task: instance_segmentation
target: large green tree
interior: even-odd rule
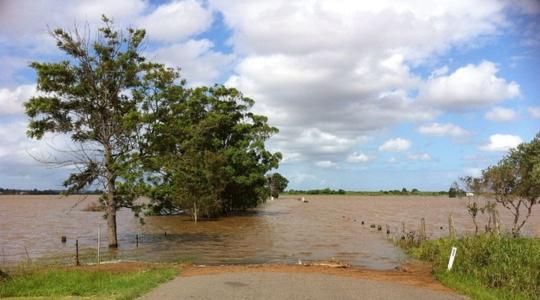
[[[58,62],[32,62],[31,67],[37,71],[37,88],[39,95],[31,98],[25,105],[27,114],[30,118],[28,136],[41,140],[46,133],[58,133],[68,135],[76,147],[65,160],[54,163],[75,165],[74,171],[64,183],[69,192],[75,192],[92,185],[100,184],[104,191],[101,200],[105,206],[108,229],[108,243],[110,247],[118,247],[116,220],[116,211],[122,207],[131,207],[137,212],[140,207],[133,203],[137,195],[136,184],[140,174],[139,162],[141,154],[140,137],[152,130],[144,119],[144,108],[148,108],[154,100],[169,97],[180,97],[183,86],[178,84],[178,74],[173,70],[165,68],[161,65],[147,62],[141,54],[141,48],[145,35],[145,30],[129,29],[125,31],[115,29],[109,19],[103,16],[103,24],[94,40],[82,35],[76,29],[72,32],[62,29],[51,31],[57,46],[65,55],[65,59]]]
[[[195,221],[200,216],[210,217],[225,214],[231,211],[255,207],[268,196],[265,174],[270,170],[277,167],[282,154],[269,152],[265,147],[265,141],[278,130],[268,125],[266,117],[254,114],[250,110],[254,102],[235,89],[217,85],[213,87],[204,87],[192,89],[185,97],[173,103],[157,104],[154,115],[149,117],[162,126],[156,127],[149,139],[148,150],[155,154],[149,157],[147,165],[150,176],[148,181],[153,183],[150,194],[155,208],[160,211],[177,209],[190,210]]]

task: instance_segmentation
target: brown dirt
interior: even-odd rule
[[[364,279],[380,281],[393,282],[416,287],[420,287],[442,292],[452,292],[452,290],[444,286],[433,278],[432,273],[432,269],[430,265],[416,261],[412,261],[404,264],[394,270],[384,271],[367,269],[352,267],[332,267],[320,265],[296,265],[274,264],[244,265],[199,266],[195,265],[183,265],[180,276],[188,277],[193,276],[228,273],[247,272],[270,272],[293,273],[313,273],[347,277],[357,279]]]
[[[81,269],[87,271],[107,271],[116,273],[131,272],[137,272],[154,269],[166,267],[177,267],[177,265],[167,264],[152,263],[140,262],[112,262],[108,263],[106,262],[99,265],[92,265],[72,266],[68,266],[63,269],[70,270],[74,270]]]
[[[432,267],[428,264],[418,261],[411,260],[403,264],[399,267],[393,270],[375,270],[355,267],[351,267],[334,262],[330,263],[326,262],[313,263],[306,265],[268,264],[236,265],[223,265],[215,266],[184,264],[168,264],[137,262],[106,262],[99,265],[68,266],[63,268],[67,270],[74,270],[79,269],[99,271],[122,272],[136,272],[165,267],[174,267],[179,268],[180,276],[187,277],[228,273],[259,272],[302,273],[312,273],[346,277],[356,279],[364,279],[387,282],[392,282],[415,287],[425,288],[441,292],[452,292],[452,290],[444,286],[433,278],[432,273]]]

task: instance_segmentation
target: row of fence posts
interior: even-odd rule
[[[426,222],[425,218],[421,218],[418,233],[418,238],[421,242],[427,240]],[[453,239],[456,237],[456,231],[454,223],[453,215],[449,213],[448,220],[448,227],[449,237]],[[407,234],[405,222],[401,222],[401,238],[404,239],[407,237]],[[369,228],[377,228],[378,231],[382,231],[382,225],[371,224]],[[385,226],[387,236],[391,233],[391,228],[387,223]],[[363,225],[366,223],[362,220],[361,223]],[[443,229],[442,225],[440,229]]]
[[[98,224],[97,237],[97,265],[99,265],[101,261],[101,254],[100,250],[101,248],[101,223]],[[75,265],[78,266],[80,265],[79,250],[79,243],[77,238],[75,241]],[[138,249],[139,246],[139,236],[137,233],[135,236],[135,244]],[[61,240],[62,244],[67,242],[67,237],[65,236],[61,236]],[[165,230],[164,232],[164,236],[167,236],[167,232]],[[3,247],[1,251],[4,251]],[[27,253],[26,251],[27,255],[28,257],[28,251]]]

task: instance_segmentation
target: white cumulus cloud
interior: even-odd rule
[[[456,138],[460,137],[464,137],[469,135],[471,133],[457,125],[450,123],[446,123],[444,124],[435,122],[427,125],[419,126],[418,130],[421,134],[435,136],[448,136]]]
[[[408,156],[409,160],[418,161],[429,161],[432,159],[430,155],[428,153],[420,152],[416,152],[418,153],[409,154]]]
[[[35,85],[23,85],[19,86],[14,89],[0,88],[0,116],[4,115],[19,114],[24,113],[24,108],[23,103],[29,100],[36,92]]]
[[[507,122],[515,120],[517,117],[517,113],[512,109],[501,107],[495,107],[485,113],[485,118],[488,120],[498,122]]]
[[[507,151],[512,148],[514,148],[523,142],[519,136],[507,134],[495,134],[490,136],[489,141],[483,145],[479,147],[480,150],[485,151],[493,151],[502,152]]]
[[[441,108],[451,110],[463,111],[482,106],[488,105],[508,99],[516,97],[521,94],[519,86],[516,82],[510,82],[497,76],[498,69],[494,63],[489,61],[484,61],[477,65],[470,64],[460,68],[448,75],[444,75],[431,78],[420,88],[419,97],[422,101]]]
[[[346,160],[347,162],[352,163],[362,163],[367,162],[373,159],[373,158],[363,153],[359,152],[354,152],[348,156]]]
[[[315,162],[315,165],[322,168],[335,168],[337,167],[337,163],[334,162],[329,160],[321,160],[323,161],[319,161]]]
[[[405,151],[411,147],[411,142],[408,140],[400,138],[396,138],[388,140],[382,144],[379,148],[380,151],[395,152]]]
[[[212,22],[212,12],[202,6],[202,2],[193,0],[183,0],[181,1],[174,1],[159,6],[148,15],[141,17],[137,23],[138,27],[146,29],[149,38],[168,42],[181,40],[202,32],[209,28]]]
[[[181,67],[182,76],[188,80],[188,84],[193,86],[200,85],[212,85],[216,83],[222,73],[231,69],[231,65],[234,59],[233,54],[225,54],[213,50],[214,44],[209,40],[204,39],[200,40],[189,40],[185,42],[177,43],[160,48],[153,52],[148,53],[147,57],[172,67]]]
[[[534,118],[540,118],[540,106],[538,107],[529,107],[528,110],[529,114]]]

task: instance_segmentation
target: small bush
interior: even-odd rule
[[[83,210],[83,211],[90,212],[97,212],[104,211],[105,209],[103,205],[97,202],[90,202]]]

